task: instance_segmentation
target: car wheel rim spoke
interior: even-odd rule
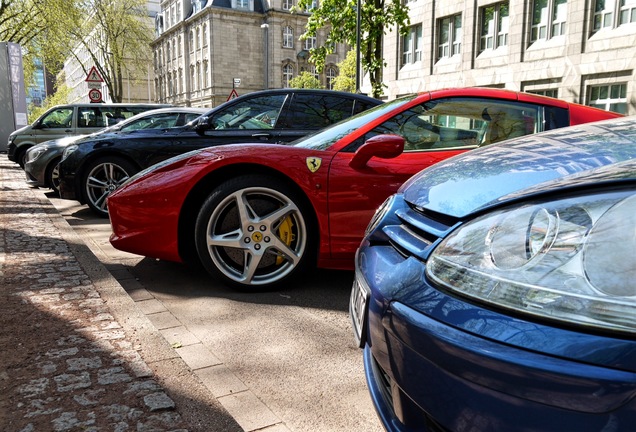
[[[128,173],[118,165],[113,163],[103,163],[95,167],[88,175],[86,182],[86,190],[91,204],[97,209],[107,213],[107,197],[115,190],[120,187],[123,183],[129,179]]]
[[[275,236],[275,243],[269,248],[275,250],[278,256],[282,256],[285,260],[290,261],[296,266],[300,260],[301,256],[297,252],[291,248],[279,238]]]
[[[254,187],[242,189],[225,197],[212,213],[208,222],[207,239],[208,252],[218,270],[228,277],[238,282],[254,285],[267,284],[282,278],[293,270],[301,260],[305,247],[306,235],[303,217],[298,207],[285,195],[267,188]],[[288,237],[287,241],[281,238],[280,226],[286,221],[284,231]]]
[[[235,231],[219,235],[208,234],[208,240],[207,242],[209,247],[223,247],[238,248],[243,249],[241,241],[242,237],[243,237],[242,230],[235,230]]]
[[[89,177],[87,181],[87,186],[90,188],[99,189],[103,189],[107,187],[107,183],[95,177]]]
[[[242,281],[250,283],[252,282],[255,276],[261,260],[262,254],[255,254],[250,251],[245,251],[244,261],[245,263],[241,277]]]
[[[105,210],[106,206],[106,198],[108,197],[109,193],[106,191],[94,201],[95,206],[103,210]]]

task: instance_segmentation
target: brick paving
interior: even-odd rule
[[[161,371],[162,361],[152,367],[143,359],[144,334],[127,331],[111,312],[111,308],[92,279],[91,271],[78,260],[76,249],[60,236],[60,216],[40,191],[29,189],[24,180],[24,173],[19,167],[0,155],[0,293],[0,430],[8,432],[63,431],[152,431],[239,430],[231,419],[219,411],[216,426],[204,421],[218,409],[212,405],[212,414],[205,410],[212,404],[202,396],[197,399],[196,383],[187,384],[192,378],[172,358],[168,359],[180,381],[192,388],[192,395],[185,390],[176,396],[179,401],[198,399],[181,410],[174,397],[162,386],[153,369]]]

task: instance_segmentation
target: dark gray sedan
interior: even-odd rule
[[[25,167],[26,181],[30,186],[48,188],[52,189],[59,194],[59,173],[58,166],[65,148],[73,143],[89,136],[96,137],[105,134],[114,134],[138,130],[161,129],[172,127],[182,126],[195,119],[209,110],[205,108],[179,107],[171,107],[147,111],[90,135],[71,136],[49,141],[33,146],[27,151]]]

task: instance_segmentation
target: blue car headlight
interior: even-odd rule
[[[497,211],[480,217],[461,226],[440,243],[432,253],[427,264],[427,276],[441,286],[483,303],[572,324],[632,332],[636,329],[636,195],[630,191],[597,194],[531,204]]]

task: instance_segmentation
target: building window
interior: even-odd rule
[[[306,9],[307,12],[309,12],[314,9],[316,9],[318,6],[318,0],[312,0],[308,7]]]
[[[291,64],[287,64],[283,66],[283,74],[282,72],[283,78],[283,87],[289,87],[290,83],[290,82],[293,78],[294,73],[294,69],[292,65]]]
[[[507,46],[508,33],[509,27],[509,6],[508,2],[503,2],[481,8],[480,19],[481,19],[480,52],[487,50],[493,50],[503,46]]]
[[[196,67],[197,85],[197,89],[200,90],[203,88],[203,83],[201,71],[201,63],[199,62],[197,62]]]
[[[209,61],[205,60],[203,62],[203,87],[206,88],[208,87],[208,62]]]
[[[308,72],[316,79],[319,80],[320,78],[318,73],[317,72],[316,67],[315,65],[311,65]]]
[[[533,4],[531,42],[550,39],[557,36],[564,35],[567,17],[567,0],[535,0]]]
[[[201,37],[200,28],[197,28],[196,31],[196,40],[195,42],[196,46],[196,50],[199,50],[201,46]]]
[[[236,8],[241,9],[250,9],[249,4],[249,0],[235,0],[236,2]]]
[[[195,69],[194,65],[191,65],[190,68],[190,73],[191,77],[190,84],[190,91],[194,91],[196,90],[195,73]]]
[[[443,18],[438,21],[438,60],[443,58],[450,57],[461,53],[462,26],[461,15],[457,14],[452,16]]]
[[[558,98],[558,89],[539,89],[537,90],[526,90],[527,93],[550,97],[554,98]]]
[[[326,79],[326,85],[327,89],[332,90],[333,90],[334,80],[336,78],[337,74],[336,69],[333,67],[327,67],[325,71]]]
[[[194,52],[194,32],[195,31],[191,30],[189,36],[189,38],[190,52]]]
[[[292,27],[288,26],[285,26],[283,30],[283,48],[293,48],[294,44],[294,33]]]
[[[193,0],[192,3],[193,9],[193,13],[196,13],[200,11],[206,2],[208,0]]]
[[[181,57],[181,52],[182,40],[181,35],[178,36],[177,51],[177,56],[180,57]]]
[[[593,27],[593,33],[605,28],[613,28],[622,25],[636,22],[636,0],[595,0],[595,7]],[[618,20],[616,23],[614,16],[618,16]]]
[[[306,50],[310,50],[315,48],[316,46],[316,37],[308,37],[304,42],[304,49]]]
[[[171,45],[169,41],[166,46],[166,57],[168,64],[171,60]]]
[[[407,34],[402,39],[402,66],[416,62],[421,61],[422,57],[422,25],[412,26]]]
[[[615,9],[616,0],[596,0],[595,5],[594,19],[593,28],[593,32],[597,32],[603,28],[610,27],[610,28],[614,26],[613,20]]]
[[[619,25],[636,22],[636,0],[620,0],[620,16]]]
[[[283,0],[282,3],[282,9],[285,10],[291,10],[291,9],[293,6],[293,0]]]
[[[203,29],[202,38],[203,36],[202,44],[204,47],[208,45],[208,36],[207,25],[205,24],[203,24]]]
[[[627,85],[626,83],[617,83],[608,85],[590,86],[589,89],[588,105],[594,107],[623,114],[627,114],[627,99],[626,95]]]

